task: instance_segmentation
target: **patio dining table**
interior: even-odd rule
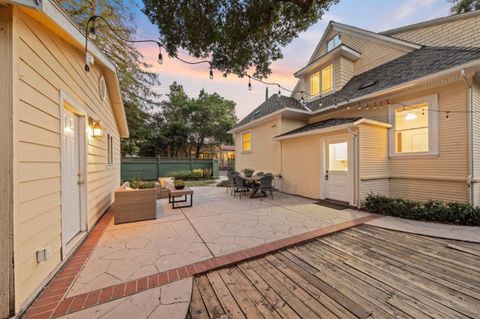
[[[249,184],[254,184],[259,182],[261,178],[261,176],[254,175],[250,177],[248,177],[243,174],[241,174],[241,177]],[[258,189],[253,187],[252,188],[252,193],[250,197],[250,198],[254,198],[256,193],[258,192]]]

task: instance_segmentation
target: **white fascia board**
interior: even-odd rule
[[[284,108],[264,116],[258,119],[251,121],[240,126],[234,128],[228,131],[227,132],[227,133],[232,134],[234,134],[239,131],[244,130],[248,128],[265,122],[279,115],[281,115],[288,112],[293,112],[295,113],[308,115],[312,114],[311,112],[290,108]]]

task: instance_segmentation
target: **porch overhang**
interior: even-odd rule
[[[273,140],[278,141],[295,138],[312,135],[323,134],[338,131],[344,130],[358,126],[362,124],[372,125],[387,128],[391,128],[392,124],[387,123],[374,120],[366,118],[361,118],[357,119],[352,119],[352,121],[342,124],[325,127],[318,128],[299,132],[295,133],[298,129],[288,132],[278,136],[274,137]]]

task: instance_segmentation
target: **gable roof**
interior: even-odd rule
[[[395,59],[355,76],[339,91],[334,93],[307,103],[307,107],[313,111],[316,111],[336,104],[345,103],[351,100],[405,83],[414,80],[459,66],[472,61],[480,59],[480,48],[444,47],[424,47]]]
[[[469,12],[447,16],[425,21],[396,28],[387,30],[379,33],[380,34],[394,37],[396,34],[417,29],[441,24],[455,21],[468,18],[475,16],[480,15],[480,10]]]
[[[315,58],[318,52],[324,46],[326,41],[328,41],[327,37],[332,30],[336,30],[341,32],[353,34],[358,36],[365,37],[377,42],[381,42],[387,45],[395,47],[406,51],[410,51],[415,49],[419,49],[421,46],[408,41],[402,40],[386,35],[378,33],[368,30],[341,23],[334,21],[330,21],[327,27],[324,32],[322,37],[310,58],[308,64],[312,62]]]
[[[6,3],[21,6],[27,14],[38,20],[42,19],[42,24],[52,32],[60,36],[73,46],[83,51],[85,44],[85,34],[65,11],[53,0],[45,0],[41,1],[35,0],[6,0]],[[118,79],[117,71],[115,65],[106,57],[107,56],[88,39],[88,51],[95,59],[95,63],[104,67],[105,73],[105,78],[110,96],[110,101],[117,125],[119,130],[120,136],[125,138],[129,136],[129,131]]]
[[[306,125],[282,134],[274,137],[274,140],[279,140],[296,137],[308,135],[324,133],[336,130],[350,128],[357,125],[362,124],[367,124],[390,128],[392,125],[388,123],[385,123],[373,120],[363,117],[349,117],[345,118],[333,118],[324,120],[317,122],[311,123]]]
[[[301,111],[307,111],[300,102],[293,98],[276,94],[275,93],[251,112],[244,118],[239,122],[238,122],[234,128],[236,128],[275,112],[285,108],[293,109]]]

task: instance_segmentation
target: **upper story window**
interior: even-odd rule
[[[391,107],[390,112],[390,119],[393,120],[390,139],[390,155],[436,155],[438,151],[437,141],[438,137],[437,112],[436,96],[426,99],[413,101],[404,105],[396,105]]]
[[[341,40],[341,35],[339,34],[337,34],[328,41],[326,47],[326,51],[329,52],[338,46],[342,43]]]
[[[310,96],[314,97],[319,95],[328,93],[333,90],[333,65],[331,64],[321,70],[310,75],[309,83],[310,85]]]
[[[249,131],[242,133],[242,152],[250,152],[251,150],[251,132]]]

